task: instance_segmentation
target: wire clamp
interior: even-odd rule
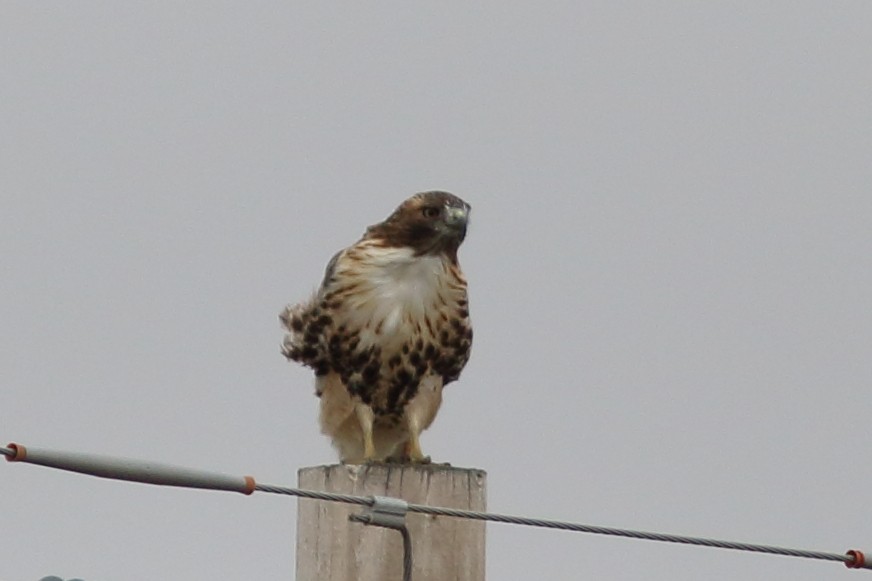
[[[359,522],[365,524],[400,530],[405,529],[405,516],[408,511],[408,503],[400,499],[388,497],[372,496],[370,499],[372,504],[359,514],[353,514],[349,516],[349,521]]]
[[[846,560],[845,564],[848,568],[857,569],[863,568],[868,569],[872,569],[872,562],[866,558],[863,551],[853,549],[846,552],[846,556],[850,557],[852,560]]]
[[[411,537],[405,521],[409,506],[407,502],[397,498],[374,496],[368,497],[369,503],[362,513],[349,515],[349,521],[358,522],[368,525],[372,525],[396,530],[401,533],[403,544],[403,581],[412,581],[413,559]]]

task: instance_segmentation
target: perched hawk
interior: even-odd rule
[[[432,424],[441,404],[443,386],[457,379],[469,358],[472,337],[467,298],[467,286],[456,255],[466,233],[470,205],[450,193],[434,191],[416,194],[402,203],[385,221],[369,227],[357,243],[337,253],[328,264],[322,285],[310,301],[287,307],[279,316],[287,331],[283,344],[283,355],[316,371],[316,395],[320,397],[320,421],[322,432],[331,437],[343,463],[391,460],[421,462],[430,460],[422,452],[418,436]]]

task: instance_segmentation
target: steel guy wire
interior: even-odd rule
[[[17,444],[11,444],[7,447],[0,447],[0,452],[10,461],[21,461],[109,478],[182,487],[234,491],[250,494],[255,491],[373,507],[377,498],[316,491],[256,483],[252,477],[236,477],[154,463],[92,455],[39,449],[29,449]],[[872,562],[868,562],[861,551],[851,550],[844,554],[806,550],[688,536],[597,526],[546,519],[541,519],[408,503],[408,512],[587,533],[776,555],[839,562],[851,568],[872,569]]]

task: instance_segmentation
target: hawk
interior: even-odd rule
[[[421,192],[407,199],[383,222],[368,227],[359,242],[335,254],[327,266],[321,286],[309,301],[286,307],[279,317],[286,330],[282,352],[289,359],[315,370],[316,395],[320,398],[320,425],[345,463],[389,461],[429,462],[420,447],[420,433],[431,425],[441,405],[443,387],[458,378],[469,358],[472,340],[472,329],[469,316],[466,282],[456,255],[466,233],[471,206],[455,195],[440,191]]]

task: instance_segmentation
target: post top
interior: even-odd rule
[[[331,464],[302,467],[298,470],[298,476],[304,473],[321,472],[326,474],[339,472],[343,472],[359,477],[365,477],[370,474],[375,475],[389,475],[394,473],[411,472],[432,475],[450,473],[454,475],[465,475],[480,478],[485,478],[487,474],[485,470],[477,468],[459,467],[443,464],[432,463],[428,464],[369,463],[371,464]]]

